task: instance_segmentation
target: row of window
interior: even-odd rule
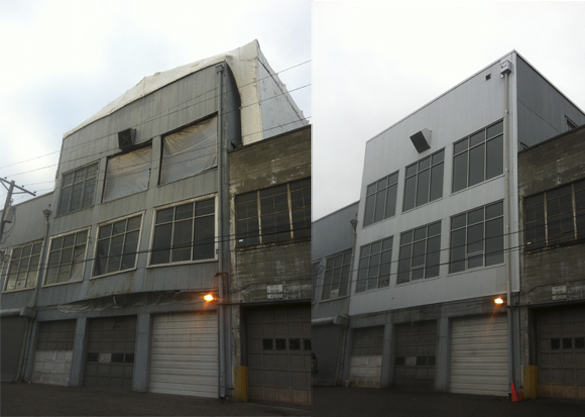
[[[499,121],[476,132],[458,141],[453,144],[453,169],[452,192],[459,191],[495,177],[503,173],[503,122]],[[403,206],[403,211],[407,211],[443,197],[443,183],[445,150],[443,149],[405,167]],[[366,190],[366,204],[363,224],[366,226],[396,215],[398,172],[395,172],[369,185]]]
[[[217,166],[217,117],[213,117],[163,137],[162,144],[160,173],[158,183],[162,185],[192,176]],[[102,202],[106,202],[147,190],[149,185],[152,156],[152,146],[147,143],[138,148],[126,153],[108,158]],[[63,174],[60,191],[57,214],[62,215],[94,206],[97,184],[99,163],[97,162]]]
[[[451,217],[451,226],[449,254],[449,272],[454,273],[479,267],[501,264],[504,262],[504,237],[503,202],[501,201]],[[438,221],[400,233],[397,275],[397,284],[401,284],[439,276],[441,252],[441,221]],[[360,246],[358,258],[356,292],[388,287],[390,283],[393,243],[393,236]],[[323,286],[322,300],[347,295],[351,273],[351,249],[327,258]],[[318,262],[313,264],[312,281],[315,287],[320,271]]]
[[[211,198],[182,204],[157,210],[155,214],[154,228],[149,261],[150,266],[174,263],[211,260],[215,259],[216,243],[215,198]],[[92,276],[97,277],[133,269],[136,267],[139,239],[144,215],[138,214],[99,225],[93,267]],[[50,285],[81,281],[84,273],[90,228],[50,238],[44,285]],[[11,253],[5,289],[7,291],[34,288],[41,254],[42,240],[13,248]]]

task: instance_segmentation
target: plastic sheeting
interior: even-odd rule
[[[163,154],[161,170],[161,184],[166,184],[195,175],[211,168],[217,166],[217,117],[215,117],[184,129],[176,133],[166,136],[163,141]]]
[[[103,202],[111,201],[116,199],[143,191],[148,190],[149,181],[152,149],[149,145],[149,147],[138,149],[132,152],[111,158],[108,162],[106,176],[105,188]]]

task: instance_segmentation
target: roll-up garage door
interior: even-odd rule
[[[60,385],[67,386],[69,378],[71,366],[76,320],[65,320],[59,321],[40,322],[39,327],[38,339],[34,361],[34,370],[32,376],[32,382],[37,383]]]
[[[538,392],[541,396],[585,399],[585,306],[569,306],[543,310],[537,313],[538,361],[538,375],[539,381]]]
[[[216,312],[201,312],[197,313],[159,315],[154,317],[152,335],[150,375],[150,391],[158,393],[218,398],[218,321]]]
[[[507,318],[504,314],[493,317],[476,317],[457,319],[453,320],[452,329],[451,378],[451,392],[458,393],[504,396],[508,395],[508,355],[507,332]]]
[[[384,326],[376,326],[378,327],[358,328],[352,330],[353,338],[350,366],[350,380],[352,385],[360,387],[380,387],[381,368],[382,362]]]
[[[132,388],[134,365],[136,330],[136,316],[117,317],[93,319],[89,321],[89,339],[86,366],[84,376],[84,387],[112,388],[129,392]]]
[[[311,339],[310,306],[306,306],[289,306],[260,308],[247,310],[248,372],[249,396],[250,400],[292,403],[292,404],[311,405]]]
[[[396,325],[396,348],[394,372],[394,387],[400,389],[432,391],[434,389],[435,377],[437,326],[436,321],[426,321],[403,324]]]

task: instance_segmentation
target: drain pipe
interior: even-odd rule
[[[223,251],[224,241],[224,206],[224,200],[223,195],[224,191],[223,182],[223,157],[224,153],[223,140],[223,82],[224,68],[223,64],[216,65],[216,72],[219,77],[218,112],[218,212],[219,216],[218,227],[218,267],[219,271],[218,276],[219,280],[218,289],[218,296],[220,303],[218,304],[219,338],[219,371],[220,375],[219,392],[220,398],[226,398],[226,392],[225,333],[225,307],[222,305],[224,301],[224,255]]]
[[[29,307],[32,312],[32,317],[27,317],[27,324],[26,337],[22,347],[18,369],[17,382],[21,382],[25,375],[25,368],[28,360],[29,350],[32,343],[31,339],[32,335],[32,330],[35,323],[36,312],[35,309],[38,299],[39,289],[42,284],[45,273],[44,263],[48,246],[49,232],[49,217],[52,211],[46,209],[42,211],[43,217],[44,215],[45,227],[44,239],[41,252],[41,257],[39,261],[39,270],[38,279],[36,283],[34,291],[29,302]]]
[[[508,387],[511,391],[511,384],[515,382],[514,340],[513,329],[513,317],[512,284],[511,246],[510,214],[511,212],[510,181],[510,119],[509,115],[510,111],[509,104],[509,75],[511,71],[511,63],[507,60],[500,65],[500,73],[503,75],[505,83],[505,105],[504,128],[504,155],[505,177],[505,218],[504,216],[506,237],[505,236],[506,270],[507,298],[508,349],[508,376],[509,382]]]

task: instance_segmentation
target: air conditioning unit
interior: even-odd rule
[[[130,128],[125,130],[118,132],[118,136],[119,148],[124,151],[131,149],[134,145],[135,137],[136,133],[136,129],[135,129]]]
[[[335,298],[339,296],[339,289],[333,289],[335,290],[331,290],[330,295],[331,298]]]

